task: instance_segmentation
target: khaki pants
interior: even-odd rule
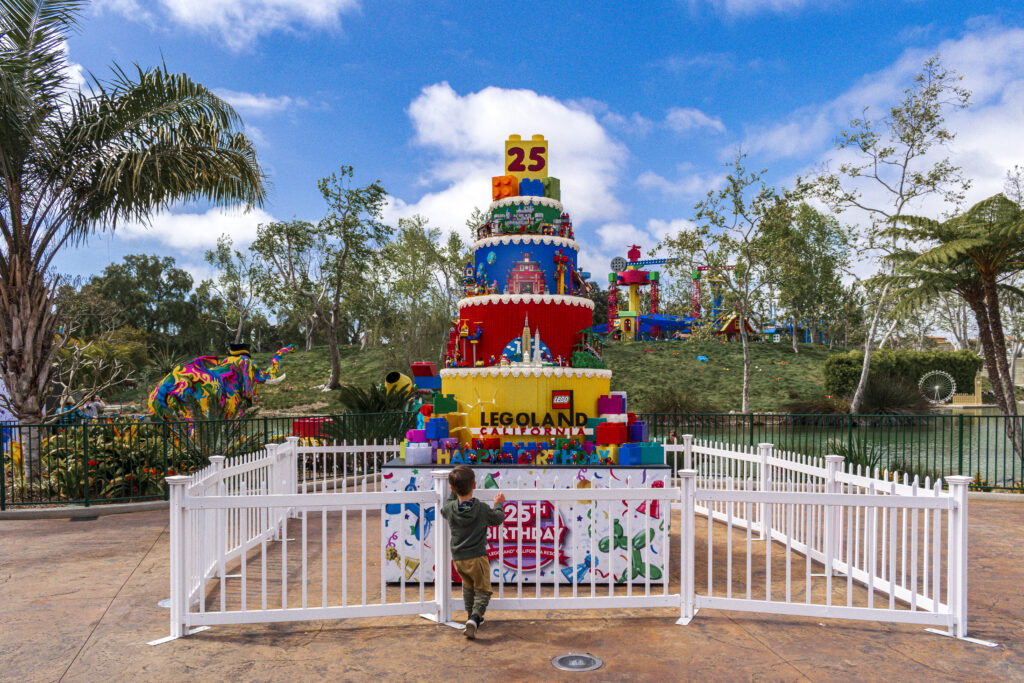
[[[474,615],[483,616],[492,594],[490,579],[490,563],[486,556],[482,556],[463,560],[455,560],[454,565],[463,582],[462,586],[464,603],[467,612],[470,616]]]

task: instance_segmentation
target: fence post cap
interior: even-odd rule
[[[173,475],[171,476],[167,476],[164,478],[166,483],[172,486],[180,486],[188,484],[191,480],[191,475]]]
[[[945,476],[945,481],[952,486],[964,486],[968,485],[972,481],[972,477],[965,475],[951,475],[946,477]]]
[[[678,471],[678,475],[683,478],[695,478],[697,475],[697,470],[693,469],[682,469]]]
[[[773,448],[774,444],[770,442],[761,442],[757,445],[761,448]]]
[[[289,436],[285,439],[288,443],[293,444],[297,444],[299,441],[299,437],[295,436]]]
[[[281,445],[273,443],[268,443],[264,446],[268,452],[268,453],[272,453],[276,451],[279,447]]]
[[[214,455],[209,457],[211,464],[218,467],[222,466],[227,457],[219,455]]]
[[[843,456],[834,454],[830,454],[825,456],[825,461],[828,463],[840,463],[844,462],[845,458]]]

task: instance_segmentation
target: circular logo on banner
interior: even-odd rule
[[[561,565],[569,565],[571,560],[562,552],[568,529],[550,501],[507,502],[504,507],[505,520],[502,526],[488,527],[488,560],[499,559],[506,568],[519,571],[533,571],[546,566],[557,559]]]

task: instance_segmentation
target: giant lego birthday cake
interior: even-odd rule
[[[548,175],[548,142],[539,134],[526,141],[514,134],[505,143],[505,175],[492,178],[492,201],[483,224],[479,226],[463,278],[465,291],[449,336],[443,368],[438,374],[431,363],[416,363],[412,368],[417,389],[432,392],[420,411],[418,427],[407,434],[406,461],[411,463],[502,462],[517,464],[575,464],[638,465],[664,462],[660,445],[648,442],[646,425],[627,412],[625,394],[610,392],[611,371],[604,368],[593,349],[584,343],[584,334],[592,324],[594,303],[587,295],[586,275],[578,267],[579,244],[575,240],[571,220],[560,201],[560,180]]]

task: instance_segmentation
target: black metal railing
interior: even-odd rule
[[[1024,492],[1024,416],[1009,417],[1001,415],[959,413],[924,415],[902,415],[694,414],[647,413],[636,416],[648,422],[651,439],[670,440],[672,434],[692,433],[697,439],[733,444],[752,445],[763,442],[774,444],[776,449],[817,456],[841,454],[849,461],[875,467],[935,478],[958,474],[971,476],[973,490],[1014,490]]]
[[[141,421],[126,419],[102,418],[74,423],[34,425],[0,424],[2,455],[0,462],[0,508],[66,504],[89,505],[99,502],[118,502],[166,499],[165,477],[172,474],[186,474],[206,466],[211,455],[231,456],[256,450],[268,443],[278,443],[293,435],[309,443],[384,441],[399,440],[416,422],[415,412],[257,417],[237,420],[183,422]]]

